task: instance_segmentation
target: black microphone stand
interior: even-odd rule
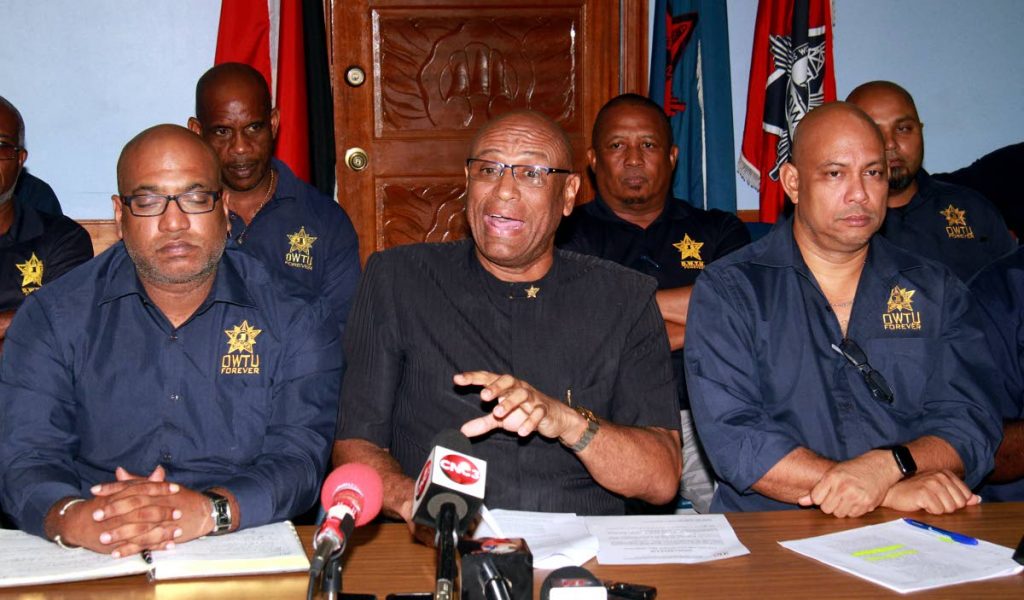
[[[434,600],[455,600],[455,582],[457,574],[456,563],[456,544],[457,540],[456,527],[456,509],[454,503],[446,502],[441,507],[437,519],[437,535],[436,539],[437,553],[437,560],[436,583]]]
[[[330,560],[325,567],[322,589],[324,593],[325,600],[339,600],[341,595],[342,583],[342,577],[341,556],[340,553]]]

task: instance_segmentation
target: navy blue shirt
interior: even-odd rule
[[[1008,420],[1024,420],[1024,246],[980,271],[969,284],[978,304],[988,316],[988,338],[1001,374],[999,381],[1005,388],[1005,394],[1000,394],[993,399],[1002,418]],[[1024,501],[1024,479],[1002,484],[987,484],[977,491],[987,501]]]
[[[578,207],[560,226],[557,244],[562,248],[607,259],[653,277],[658,281],[658,290],[691,286],[706,265],[749,243],[750,235],[743,223],[733,214],[716,209],[707,211],[696,208],[683,200],[668,198],[661,213],[646,229],[622,219],[598,196],[593,201]],[[680,409],[690,408],[686,391],[683,348],[671,352]]]
[[[263,262],[278,286],[283,290],[311,302],[323,299],[331,309],[339,326],[343,331],[360,273],[358,240],[354,229],[346,213],[338,204],[298,177],[281,161],[273,159],[272,164],[279,177],[273,197],[253,218],[248,225],[236,214],[230,213],[231,235],[234,245]]]
[[[198,490],[221,485],[238,497],[241,527],[255,526],[301,514],[313,504],[328,462],[340,385],[340,342],[328,310],[280,293],[259,261],[229,248],[221,259],[210,295],[186,322],[175,329],[148,298],[122,243],[30,296],[13,319],[0,365],[0,500],[18,528],[42,536],[44,514],[64,496],[90,497],[90,486],[113,480],[117,465],[137,474],[147,474],[159,464],[167,469],[167,479]]]
[[[917,176],[918,191],[907,205],[888,209],[880,234],[903,249],[946,265],[963,281],[967,281],[984,266],[1014,249],[1017,245],[1000,213],[991,202],[974,190],[934,179],[922,169]]]
[[[23,169],[15,186],[14,194],[16,202],[21,206],[31,207],[43,213],[59,216],[63,215],[58,198],[50,185]]]
[[[712,504],[712,511],[763,510],[797,508],[756,493],[750,488],[791,451],[801,446],[835,462],[851,459],[873,449],[911,441],[930,434],[948,441],[963,461],[968,486],[977,485],[992,468],[994,452],[1001,439],[1002,424],[989,399],[999,393],[996,372],[984,333],[983,316],[964,284],[943,266],[902,251],[880,236],[873,236],[855,296],[847,334],[865,353],[871,366],[882,374],[895,395],[892,406],[875,398],[858,370],[831,347],[844,339],[839,324],[797,247],[789,220],[776,226],[765,238],[709,266],[694,287],[689,309],[687,348],[687,377],[694,419],[707,454],[721,480]]]
[[[629,426],[680,429],[665,329],[654,300],[654,281],[603,259],[557,250],[549,273],[535,282],[502,282],[485,270],[478,259],[471,239],[453,243],[405,245],[374,254],[368,262],[344,339],[347,358],[337,439],[362,438],[390,451],[409,477],[417,477],[436,434],[486,414],[494,404],[480,402],[479,387],[456,387],[451,380],[456,373],[477,370],[511,374],[553,398],[564,399],[569,388],[574,402],[615,423]],[[488,507],[586,514],[624,514],[625,500],[598,485],[576,455],[558,442],[535,434],[525,438],[495,430],[472,440],[474,453],[488,462],[486,499]]]
[[[42,213],[28,206],[16,205],[14,220],[7,233],[0,235],[0,311],[16,310],[27,296],[93,256],[93,249],[90,236],[82,227],[69,218]]]

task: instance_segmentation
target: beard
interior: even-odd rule
[[[212,247],[198,270],[192,273],[176,274],[164,272],[154,262],[150,260],[131,245],[125,243],[125,249],[134,263],[139,277],[142,281],[165,285],[171,285],[193,283],[204,280],[216,271],[220,260],[226,247],[227,239],[225,238]]]
[[[907,189],[915,179],[916,173],[910,173],[906,168],[899,168],[891,170],[888,181],[890,192],[898,193]]]
[[[620,198],[620,203],[627,206],[636,206],[640,205],[645,204],[650,201],[648,197],[642,196],[628,196]]]

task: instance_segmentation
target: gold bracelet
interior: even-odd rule
[[[85,502],[85,498],[74,498],[67,501],[58,511],[58,516],[62,518],[66,515],[67,510],[72,506],[78,503]],[[53,540],[60,548],[68,550],[78,548],[80,546],[69,546],[63,543],[62,539],[60,534],[55,535]]]

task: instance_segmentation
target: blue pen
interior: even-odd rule
[[[961,534],[936,527],[926,523],[909,518],[902,518],[905,522],[912,526],[946,536],[953,541],[965,545],[978,545],[978,540],[972,537]]]

